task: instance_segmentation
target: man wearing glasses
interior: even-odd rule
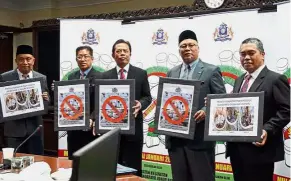
[[[93,84],[94,79],[101,79],[101,72],[96,71],[92,66],[93,60],[93,49],[89,46],[81,46],[76,48],[76,59],[78,66],[80,70],[73,73],[69,75],[68,80],[81,79],[89,79],[90,86],[92,84]],[[78,130],[79,131],[73,130],[75,131],[69,131],[67,132],[68,136],[67,139],[68,149],[68,153],[69,159],[72,159],[72,156],[74,152],[86,145],[95,139],[96,139],[96,136],[94,136],[91,130],[86,131]],[[90,87],[90,112],[92,116],[91,115],[90,125],[92,125],[92,119],[94,119],[94,99],[95,101],[94,94],[94,87]]]
[[[199,56],[199,47],[196,35],[193,31],[185,30],[179,36],[179,53],[183,60],[183,63],[173,68],[168,72],[167,77],[177,78],[189,80],[199,80],[205,82],[201,87],[198,107],[198,111],[194,115],[196,126],[194,140],[190,140],[166,136],[166,147],[168,150],[171,162],[173,181],[215,181],[215,142],[209,142],[203,141],[206,110],[204,103],[204,98],[209,94],[222,94],[226,92],[220,69],[216,66],[203,62]]]

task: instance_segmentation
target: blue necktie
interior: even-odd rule
[[[188,67],[184,69],[184,73],[182,77],[182,79],[187,79],[188,80],[189,79],[189,75],[191,70],[191,66],[189,65],[186,66]]]

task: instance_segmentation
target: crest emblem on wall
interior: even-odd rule
[[[99,33],[95,33],[95,32],[91,27],[88,31],[83,33],[82,38],[82,43],[85,44],[91,45],[96,44],[98,44],[100,41]]]
[[[156,30],[158,31],[154,33],[152,39],[154,45],[156,44],[158,45],[167,44],[168,38],[167,32],[164,32],[164,30],[160,28],[161,29]]]
[[[218,27],[216,28],[214,34],[213,32],[214,40],[215,41],[220,41],[222,42],[227,41],[231,41],[233,38],[233,34],[234,34],[231,27],[228,27],[228,25],[224,23],[223,23]]]

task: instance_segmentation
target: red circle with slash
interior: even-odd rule
[[[60,108],[60,110],[64,118],[68,120],[75,120],[79,118],[77,117],[80,117],[83,113],[84,108],[83,105],[81,98],[75,95],[70,95],[66,97],[62,102]],[[79,110],[75,108],[71,105],[69,101],[72,99],[75,100],[78,102],[80,108]],[[64,109],[65,105],[66,105],[75,113],[74,115],[70,115],[66,113]]]
[[[108,98],[104,101],[104,102],[102,106],[102,113],[105,119],[110,122],[117,123],[121,122],[126,116],[127,114],[127,106],[125,100],[119,96],[112,96]],[[120,102],[123,106],[123,112],[121,112],[110,102],[113,100],[115,100],[120,101]],[[113,118],[111,117],[107,114],[106,109],[107,104],[111,107],[112,111],[118,115],[118,117],[117,118]]]
[[[182,97],[180,96],[174,96],[170,98],[165,102],[163,109],[163,114],[166,120],[172,124],[178,125],[185,121],[188,116],[189,112],[189,108],[188,101]],[[180,101],[184,104],[185,108],[185,112],[183,116],[176,107],[173,102],[175,101]],[[168,116],[167,109],[168,106],[171,106],[176,114],[178,115],[178,120],[174,120]]]

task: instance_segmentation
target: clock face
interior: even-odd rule
[[[224,0],[204,0],[207,6],[208,7],[214,9],[212,8],[217,8],[221,7],[224,2]]]

